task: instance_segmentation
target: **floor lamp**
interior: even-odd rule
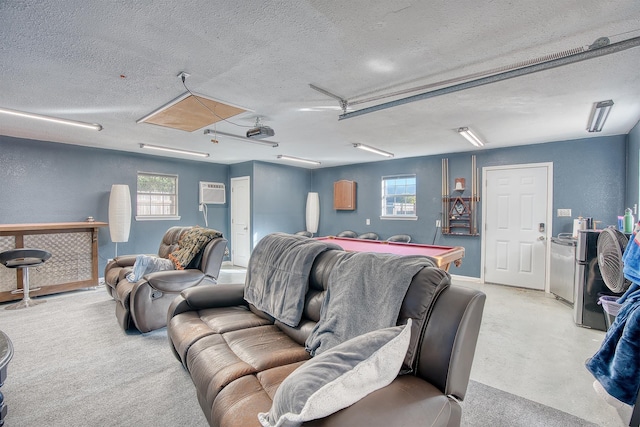
[[[131,199],[128,185],[114,184],[112,186],[109,201],[109,227],[111,240],[115,243],[115,255],[117,258],[117,242],[127,242],[130,234],[131,216]]]
[[[313,234],[317,233],[318,229],[319,219],[319,194],[316,192],[309,192],[307,197],[306,208],[306,227],[307,231]]]

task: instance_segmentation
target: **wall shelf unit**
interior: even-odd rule
[[[477,236],[478,234],[473,211],[471,206],[478,202],[472,197],[450,196],[444,196],[443,201],[444,205],[448,207],[446,214],[446,219],[443,223],[442,233],[452,235],[468,235]]]
[[[466,179],[462,178],[455,178],[454,192],[452,194],[449,189],[449,182],[448,159],[442,158],[442,235],[479,236],[477,221],[477,207],[480,200],[477,189],[477,179],[476,160],[474,155],[471,160],[472,165],[471,186],[471,196],[464,197]]]

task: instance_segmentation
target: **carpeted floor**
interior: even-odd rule
[[[11,427],[64,426],[208,426],[199,406],[191,380],[169,348],[165,328],[146,334],[127,334],[116,324],[114,303],[103,288],[94,290],[80,291],[46,298],[47,303],[23,310],[9,311],[0,305],[0,327],[12,340],[15,353],[8,369],[8,376],[2,389],[8,408],[5,426]]]
[[[0,327],[12,340],[15,350],[14,359],[9,363],[8,377],[2,389],[8,408],[5,426],[10,427],[57,426],[207,426],[206,420],[198,404],[194,387],[189,377],[170,350],[165,329],[145,334],[123,332],[116,323],[114,302],[102,288],[46,297],[47,303],[24,310],[8,311],[0,304]],[[565,413],[473,381],[463,405],[463,427],[513,427],[596,426]]]

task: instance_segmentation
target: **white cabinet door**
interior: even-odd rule
[[[233,265],[244,267],[248,267],[248,263],[251,252],[250,207],[250,177],[231,178],[231,223],[232,239],[231,243],[232,249],[232,261]]]

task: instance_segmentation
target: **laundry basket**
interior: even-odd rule
[[[622,305],[616,302],[619,297],[606,295],[600,295],[598,303],[602,305],[604,311],[605,319],[605,323],[608,330],[618,313]]]

